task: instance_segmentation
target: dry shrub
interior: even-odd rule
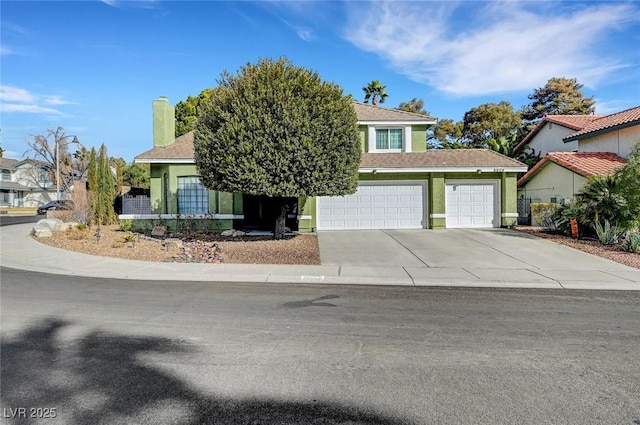
[[[67,230],[67,238],[71,240],[82,240],[87,239],[89,238],[89,234],[88,229],[79,229],[76,227],[74,227],[69,230]]]

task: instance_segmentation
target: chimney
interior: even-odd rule
[[[174,108],[170,103],[167,97],[162,96],[153,101],[153,147],[164,147],[173,144],[175,140],[175,119]]]

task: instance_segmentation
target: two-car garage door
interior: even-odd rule
[[[404,229],[423,228],[424,214],[426,204],[425,185],[417,183],[399,183],[395,182],[373,183],[361,182],[355,194],[343,196],[321,197],[317,198],[317,230],[377,229]]]

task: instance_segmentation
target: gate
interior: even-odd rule
[[[532,197],[527,198],[521,197],[517,199],[518,223],[518,225],[531,225],[531,207]]]

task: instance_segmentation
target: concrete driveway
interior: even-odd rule
[[[476,269],[501,269],[512,275],[515,269],[566,271],[609,270],[617,267],[611,261],[539,238],[507,229],[451,229],[447,230],[391,230],[318,232],[322,264],[377,267],[382,266],[401,266],[405,268],[451,268],[471,270]],[[624,266],[620,265],[620,269],[628,269]]]

